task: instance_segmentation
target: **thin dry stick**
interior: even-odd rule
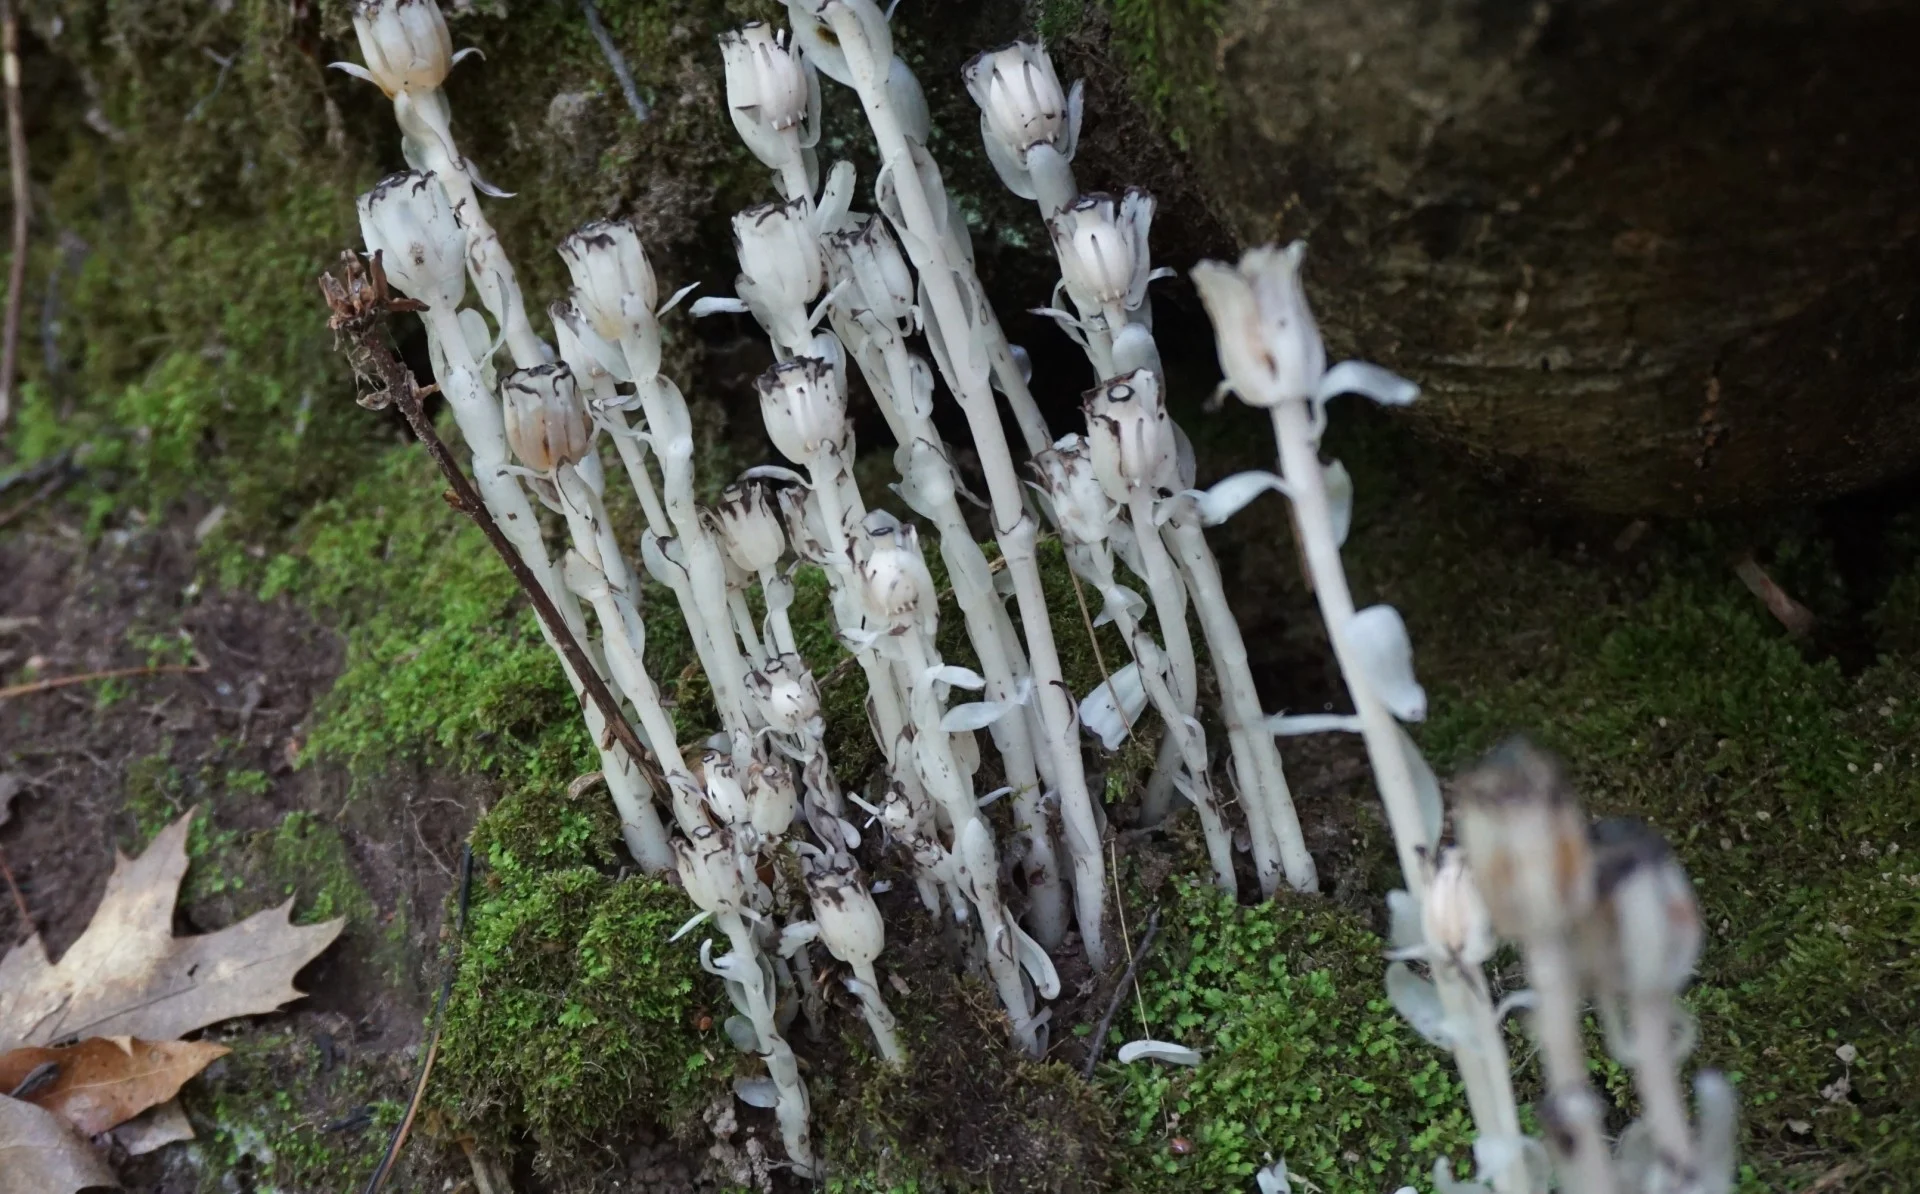
[[[1111,676],[1103,655],[1078,573],[1069,565],[1068,574],[1072,582],[1080,613],[1103,681],[1111,691]],[[1122,713],[1123,726],[1129,742],[1133,739],[1131,721]],[[1116,710],[1118,705],[1116,693]]]
[[[39,680],[0,688],[0,700],[29,695],[73,685],[108,679],[165,674],[199,674],[208,670],[205,664],[190,665],[164,665],[121,668]]]
[[[391,297],[378,252],[362,267],[358,254],[344,252],[340,272],[321,275],[321,290],[334,314],[328,326],[344,337],[346,352],[357,375],[373,383],[378,389],[359,401],[373,410],[396,404],[450,485],[444,499],[469,517],[480,529],[511,572],[580,681],[584,695],[598,707],[611,734],[642,767],[652,758],[542,585],[502,531],[424,412],[423,399],[437,391],[437,386],[420,387],[407,366],[398,358],[386,333],[386,318],[395,312],[424,310],[423,304]],[[662,785],[655,774],[648,775],[658,788]]]
[[[1083,1069],[1083,1077],[1092,1080],[1103,1050],[1107,1033],[1129,986],[1134,986],[1138,998],[1136,978],[1138,967],[1147,955],[1157,935],[1159,924],[1159,908],[1152,912],[1140,943],[1133,949],[1129,964],[1122,977],[1091,1040],[1088,1057]]]
[[[636,82],[624,57],[603,21],[594,0],[580,0],[580,5],[591,33],[600,47],[622,90],[624,97],[637,120],[644,123],[650,119],[650,109],[639,93]]]
[[[4,82],[13,209],[12,248],[3,331],[0,331],[0,428],[4,428],[11,414],[28,249],[29,220],[31,215],[26,138],[20,84],[18,18],[13,0],[0,0],[0,69]]]

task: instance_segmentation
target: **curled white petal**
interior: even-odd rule
[[[701,318],[717,314],[747,313],[751,310],[745,301],[733,296],[704,296],[694,301],[690,308],[690,313],[693,318]]]
[[[1351,529],[1353,506],[1354,489],[1351,475],[1341,462],[1335,460],[1324,467],[1324,482],[1336,546],[1343,546]]]
[[[1399,731],[1400,743],[1406,758],[1408,770],[1414,785],[1421,815],[1425,847],[1430,850],[1438,846],[1444,817],[1444,809],[1439,780],[1410,735],[1402,727]]]
[[[928,677],[951,686],[975,691],[983,689],[986,684],[985,678],[978,673],[964,667],[953,665],[941,665],[928,669]]]
[[[712,915],[710,911],[703,910],[688,920],[675,931],[668,939],[669,943],[679,940],[704,922]]]
[[[1191,498],[1207,526],[1219,525],[1266,492],[1289,493],[1286,483],[1278,476],[1268,471],[1254,470],[1229,476],[1206,490],[1185,490],[1181,496]]]
[[[1410,404],[1418,398],[1420,390],[1418,385],[1380,366],[1361,361],[1344,361],[1328,369],[1317,388],[1315,399],[1321,402],[1342,394],[1355,393],[1365,396],[1382,405],[1401,406]]]
[[[1409,953],[1423,950],[1425,943],[1420,904],[1412,895],[1403,889],[1394,889],[1387,894],[1387,902],[1390,916],[1389,925],[1388,944],[1391,953]]]
[[[1267,731],[1277,737],[1286,737],[1335,732],[1358,733],[1363,730],[1358,715],[1322,714],[1294,715],[1277,714],[1267,717],[1264,724]]]
[[[1256,1183],[1260,1194],[1293,1194],[1284,1159],[1273,1159],[1269,1157],[1271,1164],[1255,1172]]]
[[[1137,664],[1128,664],[1088,694],[1080,705],[1080,717],[1083,725],[1098,736],[1107,751],[1117,750],[1147,705],[1147,697]]]
[[[952,706],[943,716],[940,724],[942,729],[950,733],[966,732],[987,727],[997,722],[1014,707],[1010,702],[973,702]]]
[[[1169,1042],[1147,1039],[1128,1042],[1118,1050],[1118,1060],[1125,1065],[1142,1059],[1158,1061],[1176,1065],[1197,1066],[1202,1062],[1202,1055],[1189,1048]]]
[[[734,1093],[742,1102],[754,1108],[769,1109],[775,1107],[778,1101],[778,1090],[773,1080],[766,1077],[735,1078],[733,1084]]]
[[[1391,1005],[1421,1036],[1434,1045],[1445,1047],[1452,1041],[1453,1035],[1434,983],[1418,975],[1404,962],[1394,962],[1388,966],[1385,985]]]
[[[1347,645],[1363,680],[1400,721],[1417,722],[1426,716],[1426,694],[1414,676],[1410,639],[1403,619],[1395,608],[1385,605],[1377,605],[1358,611],[1343,630]]]

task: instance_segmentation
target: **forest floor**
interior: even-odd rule
[[[475,841],[479,877],[437,1074],[395,1189],[438,1189],[472,1180],[472,1156],[500,1164],[515,1190],[696,1190],[783,1182],[755,1158],[770,1127],[726,1094],[727,1051],[711,1024],[724,999],[660,939],[685,915],[678,892],[623,868],[603,796],[571,787],[584,747],[527,624],[404,448],[393,449],[378,501],[311,522],[277,562],[196,537],[204,509],[90,525],[82,496],[45,502],[0,535],[0,676],[10,682],[131,667],[193,668],[48,690],[0,703],[0,769],[24,785],[0,838],[37,926],[56,955],[84,928],[117,848],[132,852],[187,808],[198,808],[180,931],[209,931],[292,895],[299,920],[347,916],[346,936],[301,976],[308,997],[284,1013],[215,1030],[235,1051],[185,1092],[200,1139],[124,1166],[134,1190],[346,1190],[373,1167],[408,1098],[437,986],[457,955],[448,915],[464,842]],[[1920,1043],[1914,1040],[1920,935],[1920,526],[1909,494],[1742,525],[1634,525],[1533,513],[1370,415],[1335,441],[1361,482],[1352,561],[1358,587],[1406,612],[1434,709],[1419,737],[1444,776],[1517,728],[1565,752],[1594,812],[1642,815],[1671,836],[1697,881],[1713,933],[1691,1003],[1701,1021],[1701,1060],[1733,1070],[1746,1107],[1746,1189],[1903,1189],[1920,1132]],[[802,1045],[836,1189],[1242,1189],[1269,1152],[1329,1192],[1391,1190],[1467,1140],[1449,1071],[1380,999],[1377,928],[1392,861],[1358,745],[1338,739],[1289,744],[1289,773],[1325,883],[1321,897],[1235,907],[1194,881],[1205,861],[1190,828],[1116,841],[1129,936],[1157,908],[1162,931],[1117,1031],[1185,1040],[1209,1055],[1202,1068],[1170,1074],[1105,1064],[1091,1086],[1078,1077],[1088,1027],[1107,1007],[1115,979],[1067,967],[1047,1064],[1021,1062],[1000,1039],[990,998],[954,974],[941,934],[897,897],[883,897],[902,1014],[919,1063],[905,1078],[877,1070],[851,1038]],[[1268,706],[1306,712],[1339,704],[1279,509],[1259,506],[1220,540]],[[1812,636],[1793,639],[1733,574],[1734,556],[1752,550],[1816,616]],[[1193,423],[1209,473],[1258,462],[1242,419]],[[1118,824],[1149,743],[1127,748],[1105,772]],[[1609,1062],[1597,1072],[1624,1112],[1632,1106],[1622,1073]],[[0,901],[0,934],[22,935],[10,902]],[[697,721],[701,694],[685,690],[679,712]]]

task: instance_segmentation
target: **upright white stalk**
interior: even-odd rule
[[[963,407],[986,475],[998,540],[1016,588],[1045,735],[1058,778],[1066,843],[1073,863],[1077,918],[1089,960],[1100,970],[1108,965],[1103,926],[1106,880],[1098,820],[1086,779],[1037,562],[1037,527],[1024,508],[1020,487],[988,379],[990,364],[982,342],[991,312],[970,310],[955,274],[971,272],[950,257],[949,243],[918,169],[911,145],[892,106],[886,84],[891,57],[885,18],[870,0],[796,0],[810,17],[825,19],[832,27],[898,199],[906,249],[917,267],[950,361],[949,383]],[[942,195],[941,216],[948,211]]]

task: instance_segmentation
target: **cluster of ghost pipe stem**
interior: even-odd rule
[[[1273,739],[1267,734],[1243,639],[1203,532],[1209,512],[1191,499],[1192,456],[1183,432],[1168,418],[1159,396],[1160,357],[1152,333],[1151,280],[1171,272],[1152,268],[1148,239],[1154,203],[1145,191],[1079,194],[1071,165],[1081,128],[1082,86],[1064,92],[1044,48],[1019,42],[975,57],[964,70],[967,87],[981,110],[981,129],[990,159],[1010,191],[1039,202],[1062,271],[1052,305],[1043,309],[1084,352],[1102,385],[1088,393],[1089,432],[1098,478],[1110,509],[1058,522],[1075,570],[1109,598],[1102,617],[1119,625],[1135,661],[1089,698],[1097,710],[1112,710],[1123,728],[1149,701],[1161,714],[1168,730],[1142,805],[1144,822],[1164,818],[1171,789],[1179,789],[1199,809],[1218,879],[1230,891],[1234,886],[1228,842],[1198,720],[1195,654],[1186,622],[1189,599],[1197,611],[1221,686],[1223,717],[1262,892],[1271,895],[1282,879],[1297,890],[1317,890],[1318,881]],[[1115,582],[1110,544],[1147,587],[1160,629],[1160,641],[1141,628],[1136,611],[1141,599]],[[1050,495],[1061,475],[1047,457],[1078,458],[1080,441],[1070,436],[1036,459]]]
[[[1700,949],[1699,919],[1690,884],[1662,840],[1645,827],[1616,822],[1588,828],[1556,763],[1525,743],[1511,744],[1461,783],[1457,847],[1441,849],[1443,813],[1438,782],[1401,723],[1424,718],[1426,697],[1415,677],[1406,624],[1389,605],[1356,610],[1339,554],[1351,522],[1351,482],[1343,468],[1322,463],[1318,450],[1330,398],[1352,392],[1395,406],[1415,400],[1417,387],[1377,366],[1351,360],[1330,367],[1299,276],[1304,245],[1252,249],[1235,266],[1205,261],[1192,275],[1214,324],[1225,388],[1272,414],[1282,473],[1231,477],[1193,500],[1221,518],[1268,489],[1288,497],[1314,591],[1355,710],[1353,716],[1272,717],[1268,727],[1278,735],[1340,730],[1362,734],[1392,830],[1406,888],[1389,896],[1393,922],[1387,990],[1396,1008],[1430,1041],[1453,1050],[1476,1126],[1476,1178],[1457,1182],[1443,1159],[1434,1178],[1442,1194],[1543,1194],[1554,1180],[1574,1194],[1724,1194],[1733,1183],[1733,1098],[1726,1080],[1708,1071],[1695,1080],[1698,1123],[1689,1123],[1677,1070],[1685,1048],[1678,1000]],[[1645,1114],[1610,1151],[1602,1135],[1602,1103],[1589,1084],[1581,1028],[1583,997],[1598,999],[1615,1057],[1633,1070]],[[1549,1086],[1541,1111],[1549,1145],[1522,1136],[1501,1021],[1516,1006],[1530,1006]],[[1494,1004],[1484,969],[1498,935],[1520,945],[1533,990]],[[1407,963],[1425,963],[1427,978]]]
[[[980,757],[971,732],[988,722],[958,724],[947,706],[947,689],[956,679],[971,688],[986,682],[972,673],[945,667],[934,644],[938,600],[915,533],[883,513],[868,513],[850,472],[855,447],[846,415],[845,346],[834,332],[817,330],[830,271],[839,275],[823,303],[841,321],[866,319],[855,344],[870,361],[884,319],[897,343],[912,295],[911,278],[883,226],[858,226],[845,211],[850,170],[836,166],[819,201],[807,192],[741,212],[734,221],[739,274],[736,300],[706,300],[697,311],[746,310],[764,327],[780,360],[757,381],[763,419],[775,447],[804,470],[807,496],[794,499],[805,523],[819,527],[820,557],[829,574],[840,637],[855,651],[869,677],[871,708],[893,787],[917,810],[909,818],[909,849],[925,860],[925,887],[946,890],[956,912],[978,922],[984,963],[1007,1008],[1017,1042],[1038,1056],[1045,1046],[1033,997],[1057,995],[1057,979],[1043,948],[1017,926],[998,889],[998,858],[971,782]],[[750,147],[772,168],[791,161],[791,143],[764,136],[770,126],[762,98],[798,72],[791,46],[759,25],[721,39],[729,61],[729,103]],[[914,400],[929,435],[931,374],[924,393]],[[750,46],[755,54],[738,70],[731,63]],[[784,114],[801,123],[817,123],[817,115]],[[836,270],[829,270],[827,243],[833,242]],[[1020,717],[1021,709],[1002,707],[995,714]],[[993,646],[1003,632],[989,620]],[[939,840],[943,825],[952,845]]]

